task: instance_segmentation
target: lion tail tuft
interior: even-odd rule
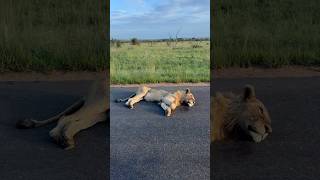
[[[36,127],[36,120],[30,119],[22,119],[24,120],[19,120],[16,124],[16,128],[21,129],[27,129]]]
[[[115,102],[118,103],[126,101],[131,98],[135,96],[136,94],[137,93],[133,93],[130,97],[125,98],[121,99],[121,98],[116,99]]]

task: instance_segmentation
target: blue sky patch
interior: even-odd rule
[[[111,22],[111,38],[120,39],[129,39],[133,38],[144,39],[150,39],[175,38],[176,33],[178,32],[178,38],[190,38],[195,37],[197,38],[210,36],[210,0],[135,0],[111,0],[110,18]]]

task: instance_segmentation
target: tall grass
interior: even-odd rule
[[[108,58],[108,32],[106,27],[108,22],[106,17],[108,5],[106,1],[90,0],[6,0],[1,0],[0,5],[0,71],[39,71],[62,70],[80,70],[99,71],[107,68]]]
[[[196,42],[194,41],[184,41],[177,44],[175,48],[167,45],[166,42],[153,42],[152,44],[148,42],[140,42],[140,45],[134,45],[130,42],[124,43],[119,47],[113,46],[111,48],[111,58],[110,65],[111,83],[114,84],[148,83],[171,82],[175,83],[184,82],[210,82],[210,52],[209,48],[210,44],[209,41]]]
[[[217,0],[212,2],[212,39],[213,66],[217,68],[234,66],[239,67],[257,66],[272,67],[277,67],[285,65],[320,65],[320,1],[316,0],[311,0],[307,1],[301,0]]]

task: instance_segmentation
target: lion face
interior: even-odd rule
[[[260,142],[266,138],[272,131],[271,124],[271,120],[268,112],[266,108],[262,102],[255,97],[255,92],[253,87],[251,86],[246,86],[244,92],[243,98],[241,104],[242,102],[241,110],[239,118],[239,124],[242,130],[248,135],[256,142]]]
[[[183,99],[183,104],[185,104],[190,107],[194,106],[195,102],[195,99],[189,88],[187,88],[185,92],[185,95]]]

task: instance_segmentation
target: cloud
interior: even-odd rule
[[[159,31],[158,34],[162,34],[162,36],[169,36],[166,34],[174,29],[176,32],[180,28],[182,28],[182,31],[186,31],[188,27],[195,25],[199,25],[208,28],[208,33],[209,35],[210,12],[210,0],[166,0],[162,1],[159,1],[155,4],[145,1],[142,2],[149,5],[149,9],[142,11],[131,11],[131,12],[123,10],[111,10],[111,31],[112,33],[122,28],[126,27],[131,29],[131,31],[135,31],[139,33],[138,31],[147,31],[151,28],[155,28],[153,30]]]

